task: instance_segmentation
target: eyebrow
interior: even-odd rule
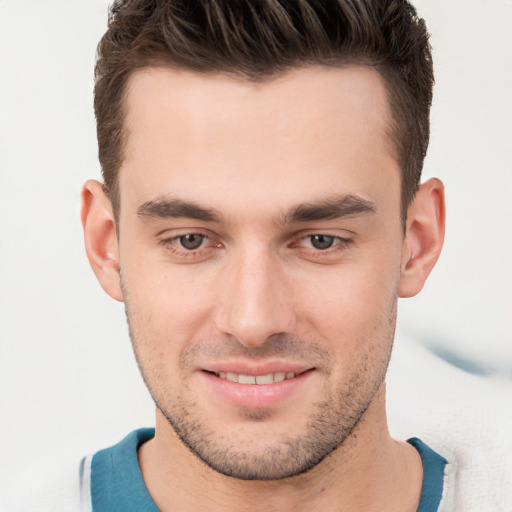
[[[200,206],[192,202],[175,199],[156,199],[144,203],[137,208],[137,217],[149,219],[154,218],[166,219],[169,218],[186,218],[198,220],[206,222],[215,222],[220,223],[222,220],[222,215],[217,210]]]
[[[284,215],[280,221],[283,224],[287,224],[323,220],[332,220],[344,217],[366,214],[375,214],[377,210],[376,205],[372,202],[355,195],[349,194],[319,201],[317,202],[306,203],[299,205]]]
[[[283,225],[304,222],[323,220],[332,220],[344,217],[366,214],[376,214],[376,207],[374,203],[355,195],[350,194],[308,203],[304,203],[292,208],[287,212],[278,217],[278,223]],[[224,219],[223,215],[216,209],[203,207],[193,202],[170,198],[162,198],[145,202],[137,208],[137,216],[144,219],[156,218],[160,219],[177,218],[185,218],[214,223],[222,223]]]

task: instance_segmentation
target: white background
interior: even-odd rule
[[[122,306],[108,298],[97,284],[84,255],[79,218],[80,185],[89,177],[99,178],[92,97],[95,46],[106,27],[107,0],[23,0],[0,0],[0,495],[21,467],[27,475],[39,459],[59,453],[76,458],[118,441],[128,430],[153,423],[153,408],[133,359]],[[451,0],[423,0],[415,3],[431,30],[437,81],[432,116],[432,137],[424,177],[438,176],[445,181],[448,205],[447,238],[444,253],[425,290],[419,297],[400,302],[399,332],[452,352],[509,379],[512,374],[512,155],[512,0],[469,1]]]

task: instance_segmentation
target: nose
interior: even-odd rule
[[[264,251],[254,252],[248,252],[235,258],[225,267],[219,295],[220,299],[216,310],[216,326],[222,333],[232,335],[242,344],[248,347],[256,347],[261,345],[272,336],[278,334],[288,334],[293,331],[295,322],[292,291],[287,282],[284,270],[277,257]]]

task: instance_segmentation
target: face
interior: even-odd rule
[[[164,69],[146,69],[135,74],[129,83],[126,124],[128,131],[124,163],[120,171],[119,253],[123,295],[137,361],[156,404],[185,445],[212,468],[224,474],[246,479],[278,479],[304,472],[344,445],[381,389],[392,345],[403,240],[400,213],[400,174],[387,133],[388,113],[384,86],[376,71],[359,67],[337,69],[319,67],[295,70],[268,82],[256,84],[227,77]]]

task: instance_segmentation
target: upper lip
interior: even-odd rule
[[[293,372],[299,374],[314,368],[310,365],[293,362],[277,361],[254,362],[240,361],[226,361],[224,362],[217,362],[209,364],[201,368],[201,370],[214,373],[225,372],[253,376],[272,374],[280,372],[286,373]]]

